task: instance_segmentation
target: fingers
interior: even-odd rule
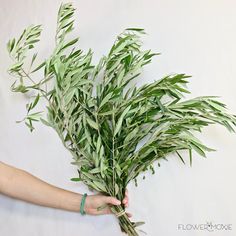
[[[122,203],[119,200],[114,197],[105,197],[105,199],[104,200],[106,204],[116,205],[120,205]],[[111,207],[106,207],[108,208],[103,209],[101,213],[99,214],[111,214],[113,213],[110,208]],[[126,191],[124,200],[122,201],[126,208],[128,205],[128,191]],[[126,213],[129,218],[132,217],[132,214],[130,213]]]
[[[109,207],[105,209],[104,209],[102,213],[100,214],[112,214],[112,212],[110,208]]]
[[[119,200],[113,197],[106,197],[105,201],[107,204],[116,205],[120,205],[121,203]]]
[[[132,216],[132,214],[127,212],[128,213],[126,213],[129,218],[133,217]]]
[[[126,209],[129,205],[128,202],[128,201],[127,197],[126,199],[125,197],[122,202],[124,205]]]
[[[125,197],[122,202],[125,206],[126,207],[130,206],[129,205],[129,199],[128,194],[128,190],[126,189],[125,193]]]

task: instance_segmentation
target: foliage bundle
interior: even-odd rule
[[[205,157],[205,152],[213,150],[204,145],[194,135],[194,131],[201,131],[203,127],[216,123],[223,125],[230,131],[234,131],[233,127],[236,123],[236,117],[227,113],[225,105],[211,96],[198,97],[190,100],[180,101],[185,93],[190,93],[186,88],[189,76],[182,74],[170,75],[152,83],[137,87],[133,82],[141,73],[142,67],[150,63],[153,56],[158,55],[148,50],[142,50],[140,37],[144,34],[144,29],[130,28],[118,36],[107,56],[103,56],[95,67],[92,63],[92,53],[90,49],[86,54],[76,47],[78,38],[68,40],[68,35],[73,29],[73,16],[75,10],[71,3],[61,4],[58,14],[55,40],[56,44],[51,56],[39,65],[35,67],[36,54],[28,54],[39,40],[41,29],[41,25],[31,26],[24,30],[19,39],[11,39],[6,46],[14,63],[9,69],[10,74],[17,78],[12,87],[12,91],[24,93],[34,90],[38,93],[27,106],[27,114],[24,120],[32,132],[34,121],[39,121],[51,127],[57,132],[63,143],[73,156],[73,162],[78,168],[79,177],[73,181],[81,181],[92,189],[96,190],[104,194],[123,199],[125,190],[129,182],[136,179],[139,174],[149,169],[154,172],[152,164],[157,160],[164,159],[171,153],[175,153],[184,162],[181,151],[187,150],[192,163],[192,150]],[[138,235],[136,227],[139,223],[134,223],[130,221],[125,213],[124,206],[113,206],[112,210],[117,215],[122,231],[133,236]],[[40,112],[34,112],[40,99],[45,99],[47,103],[47,118],[43,119]],[[43,75],[41,79],[37,79],[39,69]],[[30,68],[25,69],[28,63]]]

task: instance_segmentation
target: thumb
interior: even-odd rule
[[[106,197],[105,201],[107,204],[116,205],[120,205],[121,203],[119,200],[114,197]]]

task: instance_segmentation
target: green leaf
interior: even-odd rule
[[[100,189],[100,191],[104,192],[108,192],[107,191],[104,185],[101,183],[97,181],[93,181],[93,182],[98,189]]]
[[[11,71],[12,72],[18,72],[21,68],[24,62],[22,61],[16,63],[8,69]]]
[[[118,86],[121,86],[122,82],[123,79],[125,74],[125,70],[123,69],[119,74],[117,78],[117,82]]]
[[[72,178],[69,180],[76,182],[82,181],[82,179],[80,178]]]
[[[130,110],[131,106],[128,106],[123,112],[120,117],[116,125],[114,132],[114,136],[120,131],[122,124],[123,121],[125,116],[128,112]]]
[[[220,105],[213,100],[208,100],[207,103],[217,110],[221,111],[225,111],[225,108],[221,105]]]
[[[13,38],[13,39],[8,41],[7,46],[8,52],[11,53],[14,48],[15,44],[15,38]]]
[[[96,122],[89,118],[86,119],[89,125],[93,128],[97,130],[98,130],[98,124]]]
[[[37,53],[33,54],[31,61],[30,68],[34,63],[34,62],[37,56]]]
[[[26,86],[25,86],[21,84],[15,87],[14,84],[11,88],[13,92],[18,92],[25,93],[29,91]]]
[[[36,106],[40,98],[40,95],[38,94],[35,99],[33,103],[32,102],[31,110]]]
[[[198,146],[192,143],[189,145],[200,155],[204,157],[206,157],[205,152]]]
[[[63,46],[59,51],[58,53],[73,45],[78,42],[79,39],[77,38],[74,39],[64,45]]]
[[[76,90],[76,88],[73,88],[71,89],[66,93],[64,97],[65,105],[68,105],[71,101],[75,94]]]
[[[112,92],[108,94],[107,94],[102,101],[99,106],[100,109],[110,100],[113,95],[113,92]]]
[[[192,151],[193,150],[189,149],[189,154],[190,162],[190,166],[192,166]]]
[[[115,194],[116,196],[119,192],[119,187],[115,182]]]
[[[33,73],[39,70],[43,67],[45,66],[46,62],[45,61],[42,63],[32,71],[30,72]]]
[[[144,32],[144,29],[140,28],[128,28],[125,30],[132,31]]]
[[[53,127],[52,126],[49,122],[42,118],[40,118],[40,121],[45,125],[49,127]]]
[[[96,167],[98,168],[95,168],[89,171],[89,173],[94,174],[100,173],[100,168]]]
[[[183,163],[184,164],[185,164],[184,160],[178,151],[176,151],[177,154],[180,159]],[[192,158],[189,159],[192,160]]]

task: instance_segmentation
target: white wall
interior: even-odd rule
[[[86,49],[90,47],[94,50],[95,60],[107,52],[117,34],[127,27],[144,27],[148,33],[144,41],[146,47],[163,54],[144,70],[142,81],[148,82],[167,74],[175,72],[180,73],[184,72],[193,75],[190,85],[192,96],[207,95],[220,95],[232,113],[236,113],[235,93],[236,89],[235,75],[236,71],[236,1],[230,0],[177,0],[128,0],[101,0],[97,1],[85,0],[76,1],[78,21],[78,28],[74,34],[78,33],[81,37],[80,42],[81,48]],[[184,235],[191,236],[203,235],[226,236],[236,235],[236,196],[235,175],[236,163],[235,154],[236,134],[230,134],[220,126],[214,126],[206,129],[202,138],[205,143],[219,151],[208,154],[208,159],[204,159],[195,154],[192,168],[182,165],[176,157],[171,157],[168,162],[163,161],[161,168],[157,168],[155,177],[148,175],[145,181],[140,181],[138,188],[130,186],[130,211],[134,216],[134,220],[144,220],[147,224],[141,228],[151,236],[180,236]],[[32,135],[23,125],[14,123],[24,116],[27,97],[9,92],[9,88],[12,81],[7,74],[6,70],[10,63],[5,47],[7,40],[17,35],[27,26],[32,23],[43,23],[44,29],[39,49],[43,58],[50,54],[53,43],[56,14],[60,4],[59,0],[50,1],[46,0],[0,0],[0,160],[26,170],[48,182],[73,191],[83,192],[87,191],[87,187],[71,182],[70,178],[76,176],[76,169],[70,163],[71,157],[61,144],[56,134],[48,128],[37,124],[37,129]],[[79,214],[44,208],[17,201],[0,195],[0,236],[7,236],[64,236],[93,235],[99,236],[122,235],[114,217],[110,216],[93,217],[89,216],[81,217]],[[200,224],[205,222],[232,224],[232,231],[182,231],[177,229],[178,224]]]

